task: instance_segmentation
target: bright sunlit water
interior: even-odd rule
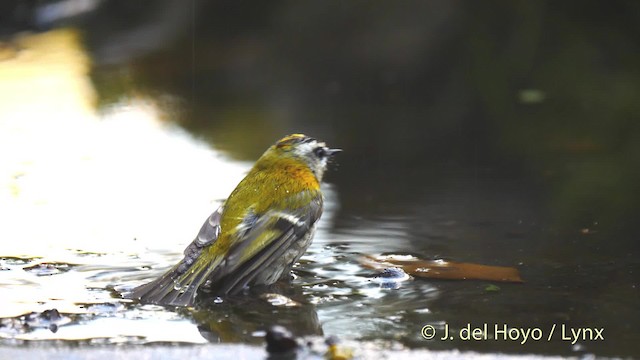
[[[1,317],[8,318],[55,308],[69,320],[54,333],[46,328],[34,328],[24,331],[9,325],[0,327],[0,337],[7,339],[33,340],[54,339],[118,342],[141,338],[147,341],[203,342],[202,338],[190,322],[175,314],[142,307],[130,310],[107,288],[147,279],[153,274],[138,274],[140,270],[155,266],[166,267],[180,257],[181,252],[207,216],[233,188],[251,164],[232,161],[173,125],[161,122],[159,114],[153,104],[142,99],[128,101],[98,113],[93,108],[94,94],[86,74],[88,70],[86,59],[82,54],[73,53],[74,32],[56,32],[40,37],[28,37],[23,41],[29,48],[17,54],[15,58],[0,64],[0,110],[0,223],[0,283],[2,287]],[[148,322],[136,321],[146,315]],[[44,73],[43,63],[48,64]]]
[[[81,315],[55,333],[39,330],[23,334],[3,333],[4,337],[19,339],[86,339],[103,338],[118,341],[122,337],[142,337],[154,341],[201,341],[196,331],[185,331],[185,320],[170,315],[150,316],[148,325],[134,321],[140,316],[125,312],[122,304],[113,300],[107,287],[135,281],[137,272],[151,266],[166,267],[176,260],[202,221],[232,189],[250,164],[230,161],[177,128],[160,123],[152,105],[139,102],[117,106],[101,115],[80,114],[81,120],[68,113],[61,119],[48,118],[62,126],[45,132],[34,124],[25,124],[31,116],[22,121],[20,130],[10,129],[11,118],[3,117],[3,133],[12,139],[1,143],[3,157],[12,159],[3,163],[3,200],[0,206],[3,226],[0,231],[2,260],[0,277],[3,288],[2,317],[12,317],[31,312],[55,308],[66,316]],[[156,332],[158,320],[174,330]],[[95,322],[77,321],[99,314]],[[138,275],[138,279],[147,279],[151,274]],[[18,143],[25,149],[16,149]]]

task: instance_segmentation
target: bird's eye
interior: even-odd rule
[[[316,156],[320,158],[326,157],[327,153],[324,147],[318,147],[313,150],[313,151]]]

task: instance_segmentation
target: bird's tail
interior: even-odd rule
[[[217,259],[212,262],[207,262],[197,261],[186,268],[182,262],[172,268],[160,277],[153,281],[135,288],[130,292],[124,295],[125,298],[132,299],[136,299],[143,303],[147,303],[160,305],[181,306],[194,306],[198,289],[218,266],[221,260]]]

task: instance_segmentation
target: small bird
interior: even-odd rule
[[[179,306],[193,306],[199,292],[217,296],[237,294],[247,287],[255,285],[269,285],[288,275],[292,266],[303,254],[310,244],[318,221],[323,211],[323,195],[320,189],[320,184],[329,159],[342,150],[328,148],[325,143],[301,134],[292,134],[279,140],[264,153],[227,199],[204,223],[195,239],[185,250],[183,259],[158,279],[135,288],[124,296],[145,303]]]

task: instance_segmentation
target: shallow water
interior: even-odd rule
[[[333,103],[304,107],[305,101],[269,91],[265,105],[248,96],[239,99],[232,85],[223,101],[205,84],[185,86],[194,92],[181,93],[182,75],[171,74],[182,65],[168,54],[111,66],[92,65],[74,30],[58,30],[34,36],[16,36],[16,52],[0,61],[0,309],[0,345],[47,344],[100,345],[236,343],[262,344],[266,326],[281,323],[297,335],[334,335],[344,339],[377,342],[381,348],[398,347],[537,354],[637,356],[637,336],[640,332],[637,235],[633,184],[627,184],[626,152],[613,159],[577,145],[546,158],[546,153],[510,160],[517,152],[517,137],[492,135],[451,122],[426,122],[431,110],[404,104],[385,106]],[[184,247],[193,239],[202,222],[230,192],[268,144],[285,133],[304,130],[346,150],[329,169],[324,187],[326,208],[312,246],[294,268],[292,282],[261,294],[227,299],[215,299],[198,309],[179,309],[137,304],[120,298],[119,293],[157,277],[181,258]],[[364,255],[395,254],[519,268],[524,284],[414,279],[383,284],[375,278],[378,273],[362,266],[358,260]],[[513,145],[503,157],[494,154],[493,142]],[[233,67],[228,82],[240,86],[246,79]],[[259,53],[249,42],[233,56]],[[390,126],[396,118],[412,123],[406,129]],[[329,82],[326,93],[340,92],[340,83]],[[591,196],[594,192],[606,199],[601,209]],[[201,67],[212,83],[226,83]],[[571,337],[570,330],[582,329],[578,340]],[[436,336],[425,340],[425,327]],[[477,338],[464,339],[478,327]],[[555,167],[557,158],[572,159]],[[511,329],[529,330],[529,337]]]

